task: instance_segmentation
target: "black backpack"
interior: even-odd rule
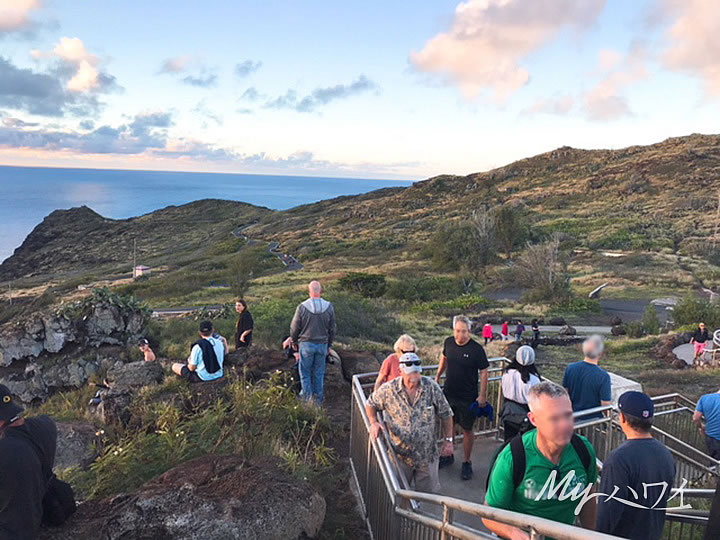
[[[75,512],[77,508],[72,487],[67,483],[57,478],[52,472],[47,485],[45,495],[42,502],[43,508],[42,524],[49,526],[60,526]]]
[[[46,465],[43,459],[44,453],[35,441],[28,437],[26,439],[34,449],[42,466],[43,473],[47,479],[45,493],[42,502],[43,512],[42,521],[43,525],[56,527],[64,524],[67,520],[77,509],[76,503],[73,490],[70,484],[59,479]]]
[[[521,484],[524,478],[526,470],[526,456],[525,449],[522,438],[523,434],[519,434],[503,444],[495,453],[491,462],[486,480],[486,493],[488,489],[490,478],[494,465],[501,451],[509,444],[511,452],[513,465],[513,483],[515,490]],[[578,435],[573,433],[570,441],[589,477],[592,465],[590,453],[586,445]]]

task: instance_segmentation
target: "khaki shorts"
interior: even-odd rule
[[[405,476],[410,487],[418,491],[433,493],[438,493],[440,489],[440,485],[438,471],[439,462],[437,458],[428,464],[421,465],[416,467],[412,467],[400,459],[397,460],[400,470]]]

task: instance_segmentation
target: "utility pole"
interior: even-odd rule
[[[9,305],[12,306],[12,289],[11,282],[8,282],[9,300]]]
[[[133,266],[132,275],[134,280],[137,276],[136,275],[137,268],[136,253],[136,240],[134,237],[133,244]]]

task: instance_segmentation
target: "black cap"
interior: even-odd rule
[[[211,321],[202,321],[200,325],[200,332],[205,332],[205,333],[209,332],[213,330],[213,325]]]
[[[635,417],[640,418],[649,419],[653,417],[654,413],[654,403],[648,395],[642,392],[634,391],[629,391],[622,394],[618,400],[618,409],[622,412]]]
[[[142,346],[143,345],[149,345],[149,341],[145,338],[140,338],[138,342],[138,345]]]
[[[5,385],[0,385],[0,421],[4,421],[6,422],[18,416],[24,410],[21,406],[17,404],[9,389]]]

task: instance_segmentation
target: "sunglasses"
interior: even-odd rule
[[[403,350],[401,349],[400,352],[403,354],[414,353],[417,352],[413,349],[414,350]]]
[[[417,360],[412,360],[410,361],[402,361],[401,363],[407,366],[421,366],[421,361]]]

